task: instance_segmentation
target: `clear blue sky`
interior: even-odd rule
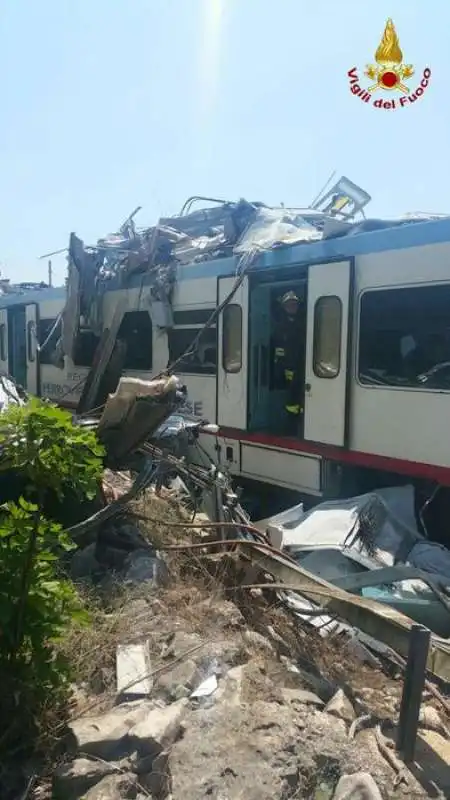
[[[152,223],[161,214],[176,212],[191,193],[307,206],[334,168],[362,185],[372,194],[371,215],[394,215],[410,210],[450,211],[450,100],[449,0],[380,0],[376,3],[345,0],[107,0],[0,0],[1,160],[0,223],[0,267],[13,280],[46,278],[46,266],[36,256],[66,245],[72,229],[89,243],[117,227],[136,205],[143,205],[138,224]],[[389,113],[368,107],[349,93],[347,70],[372,62],[387,18],[394,19],[406,62],[413,64],[418,73],[428,65],[433,73],[430,87],[416,105]],[[54,260],[57,281],[64,277],[64,257]]]

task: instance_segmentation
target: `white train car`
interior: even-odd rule
[[[53,288],[42,286],[23,286],[18,285],[0,296],[0,371],[9,374],[29,392],[36,395],[47,394],[53,383],[60,385],[61,371],[52,365],[50,360],[51,348],[47,348],[39,354],[39,345],[45,342],[64,306],[66,293],[64,287]]]
[[[196,356],[181,363],[177,370],[187,385],[193,411],[220,425],[220,435],[203,444],[218,454],[235,475],[319,496],[339,489],[342,479],[360,468],[450,485],[450,434],[447,420],[450,410],[450,218],[419,222],[271,251],[259,256],[214,327],[210,328]],[[194,264],[179,268],[173,302],[175,328],[166,332],[151,325],[150,287],[140,278],[136,286],[127,289],[129,309],[134,316],[134,336],[139,345],[135,363],[128,365],[134,375],[158,373],[185,351],[216,307],[231,293],[236,281],[236,258]],[[272,302],[290,287],[303,295],[307,324],[303,427],[301,435],[288,437],[278,432],[284,404],[283,392],[272,389],[270,375],[270,345],[273,323]],[[404,372],[405,355],[434,337],[440,337],[442,355],[421,375],[409,376]],[[111,318],[122,290],[105,294],[105,326]]]
[[[204,436],[203,445],[216,454],[235,476],[319,497],[355,489],[352,480],[362,472],[402,480],[431,481],[450,487],[450,217],[405,224],[266,251],[253,263],[217,322],[204,333],[199,349],[180,363],[176,371],[187,385],[193,412],[219,425],[219,436]],[[120,334],[128,343],[126,374],[145,378],[158,373],[183,354],[215,310],[236,286],[236,257],[178,266],[172,303],[174,326],[169,329],[160,328],[152,318],[152,278],[138,274],[126,289],[107,290],[103,296],[103,326],[109,326],[120,298],[127,298]],[[274,302],[286,289],[293,289],[303,297],[307,328],[302,426],[297,435],[287,436],[279,431],[285,396],[272,385],[270,360]],[[40,377],[35,378],[35,361],[26,361],[30,388],[40,383],[41,392],[60,402],[76,403],[95,348],[95,340],[84,331],[76,359],[66,361],[63,369],[41,363]],[[415,375],[405,370],[408,353],[428,349],[423,369]],[[41,306],[37,320],[50,318],[50,306]],[[31,320],[28,300],[21,319]]]

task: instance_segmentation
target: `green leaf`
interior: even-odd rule
[[[24,497],[21,496],[18,501],[19,506],[25,511],[30,512],[36,512],[40,509],[37,505],[27,502]]]

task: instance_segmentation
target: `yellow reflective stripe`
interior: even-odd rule
[[[279,348],[275,348],[275,356],[278,357],[284,357],[285,353],[285,349],[283,348],[277,347]]]
[[[301,409],[302,410],[300,405],[286,405],[285,408],[288,413],[297,415],[300,414]]]
[[[340,197],[337,197],[332,206],[333,210],[340,210],[346,205],[350,202],[350,198],[344,195]]]
[[[287,381],[292,381],[294,377],[294,372],[290,370],[285,370],[284,373],[285,377]]]

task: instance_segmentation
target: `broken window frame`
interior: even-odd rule
[[[117,339],[125,342],[126,346],[126,352],[123,370],[125,372],[131,371],[136,372],[151,372],[153,367],[153,323],[149,312],[143,309],[124,312],[117,335]],[[137,336],[140,340],[140,344],[135,342],[134,331],[139,328],[140,323],[142,326],[142,335],[138,332]],[[134,329],[127,332],[127,326]],[[127,342],[127,335],[132,340]],[[136,343],[136,347],[132,346]]]
[[[336,295],[323,295],[316,300],[314,307],[313,346],[313,370],[314,374],[317,378],[330,380],[338,377],[341,370],[341,350],[342,328],[343,307],[341,298]],[[326,319],[327,304],[329,305],[331,301],[337,303],[338,309],[338,332],[334,331],[334,337],[332,330],[327,330],[335,321],[335,319]],[[336,350],[333,354],[334,358],[325,360],[324,355],[319,352],[324,347],[330,346],[330,343],[335,346]],[[323,312],[325,316],[319,317]],[[332,338],[330,342],[330,334]]]
[[[229,303],[223,311],[222,330],[222,367],[225,372],[229,374],[238,374],[242,368],[242,340],[243,318],[242,307],[236,303]],[[230,344],[232,338],[238,329],[239,333],[235,343]],[[230,317],[238,311],[238,320],[234,320]]]
[[[185,352],[189,352],[190,346],[197,336],[203,330],[202,338],[198,343],[196,352],[189,355],[184,359],[177,363],[177,372],[182,374],[206,376],[215,376],[217,373],[217,329],[216,325],[212,325],[205,329],[203,325],[175,325],[167,331],[169,351],[169,365],[175,363]],[[209,362],[205,363],[199,360],[198,354],[202,351],[210,348],[215,351],[215,363]],[[186,337],[185,341],[181,342],[183,335]],[[210,316],[214,309],[212,309],[209,315]],[[208,339],[207,344],[204,339]]]
[[[90,368],[92,366],[96,350],[101,339],[89,330],[79,330],[74,342],[73,365],[77,367],[86,367]],[[88,344],[83,343],[88,342]]]
[[[39,319],[37,324],[38,336],[38,341],[40,346],[39,355],[39,359],[40,365],[53,365],[52,357],[51,357],[55,350],[58,341],[60,337],[60,326],[58,325],[54,330],[52,335],[48,341],[46,341],[49,334],[55,325],[57,318],[44,317]],[[46,343],[45,348],[41,349],[42,343]]]
[[[173,322],[175,327],[202,327],[208,322],[215,310],[214,308],[200,308],[198,309],[182,309],[173,311]]]

